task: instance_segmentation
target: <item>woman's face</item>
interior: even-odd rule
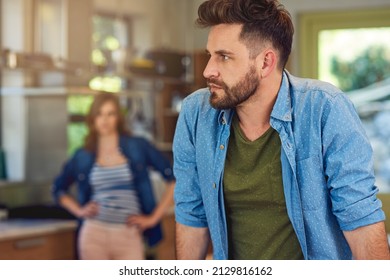
[[[107,101],[101,107],[98,114],[95,119],[95,128],[99,136],[102,136],[111,134],[117,132],[118,113],[116,107],[113,102]]]

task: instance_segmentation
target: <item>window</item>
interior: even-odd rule
[[[67,152],[70,157],[74,152],[83,145],[85,136],[86,136],[88,131],[87,126],[85,123],[85,118],[93,101],[93,95],[79,95],[72,95],[68,97],[67,102],[68,112],[70,116],[70,121],[67,126],[68,146]]]
[[[93,78],[90,82],[90,88],[97,90],[102,90],[112,92],[119,92],[123,87],[125,72],[126,57],[130,53],[129,50],[131,34],[130,35],[131,27],[131,21],[126,18],[118,18],[110,16],[100,15],[95,15],[93,18],[93,33],[92,38],[93,44],[92,57],[92,63],[101,75]]]
[[[389,126],[390,120],[390,47],[389,43],[390,33],[390,8],[385,9],[326,13],[313,13],[302,15],[300,19],[300,74],[305,77],[315,78],[332,83],[348,94],[356,108],[371,142],[374,152],[374,166],[376,174],[376,182],[381,192],[390,192],[390,146],[388,142],[390,138],[390,130]]]
[[[349,29],[323,30],[319,32],[318,67],[318,79],[330,82],[346,92],[364,88],[390,78],[390,47],[389,43],[390,33],[390,27],[385,27],[381,28],[367,28]]]
[[[89,87],[93,90],[117,93],[123,89],[127,81],[124,68],[127,51],[131,41],[130,27],[130,21],[126,18],[118,18],[113,16],[97,14],[92,18],[93,23],[92,45],[93,49],[91,55],[91,61],[98,75],[92,78],[89,83]],[[85,117],[93,100],[93,92],[86,95],[73,95],[68,98],[68,111],[70,115],[70,122],[67,127],[68,141],[68,155],[72,155],[84,142],[84,139],[88,132],[85,122]]]

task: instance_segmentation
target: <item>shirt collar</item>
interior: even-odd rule
[[[281,85],[278,93],[277,98],[272,111],[271,113],[271,117],[277,119],[284,121],[288,121],[291,122],[292,120],[292,109],[289,83],[288,72],[285,70],[283,73]]]
[[[227,110],[222,110],[219,112],[218,119],[218,123],[221,125],[226,125],[226,124],[230,125],[231,123],[232,117],[234,113],[235,110],[229,109],[225,109]]]

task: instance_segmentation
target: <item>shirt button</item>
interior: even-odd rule
[[[220,150],[222,150],[226,147],[224,145],[220,145]]]
[[[213,188],[215,189],[216,188],[216,184],[214,182],[213,184]]]

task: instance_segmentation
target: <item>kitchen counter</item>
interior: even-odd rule
[[[71,220],[55,220],[47,219],[43,220],[35,219],[9,219],[11,220],[0,221],[0,241],[8,240],[13,239],[25,238],[38,235],[55,233],[64,231],[75,230],[77,227],[77,221]]]
[[[70,260],[76,258],[76,235],[77,221],[73,220],[45,219],[17,219],[13,218],[5,221],[0,221],[0,260]]]

